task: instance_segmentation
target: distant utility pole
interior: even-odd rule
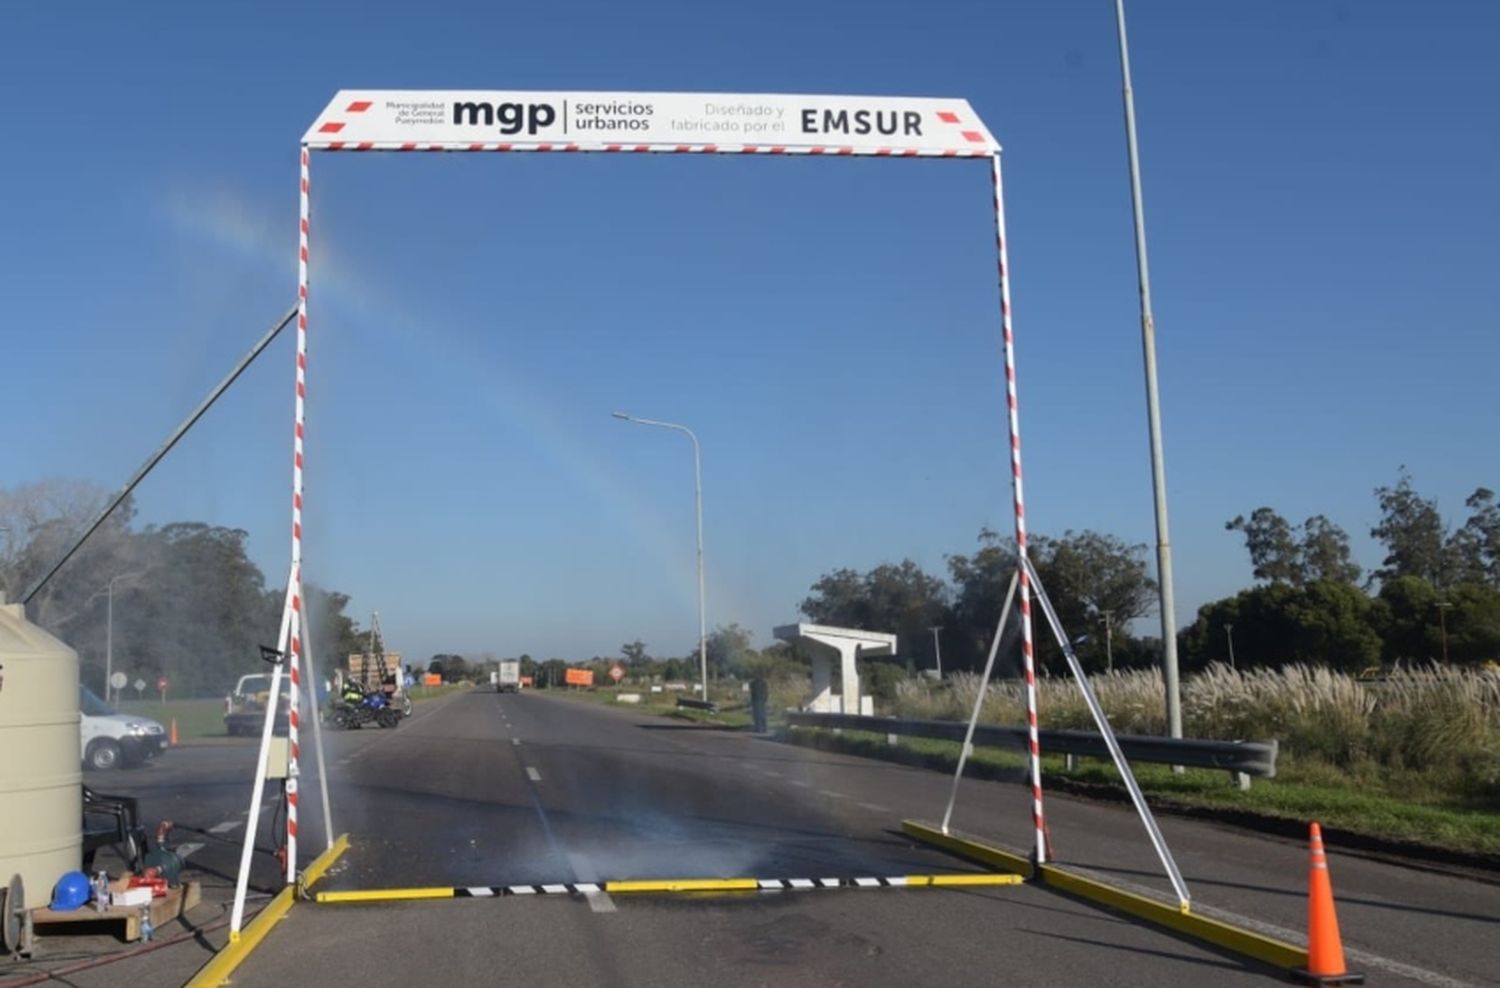
[[[1453,606],[1451,602],[1445,601],[1441,601],[1434,603],[1439,612],[1441,644],[1443,661],[1446,665],[1449,659],[1445,617],[1445,611]]]
[[[1236,669],[1236,664],[1234,652],[1232,632],[1233,628],[1232,622],[1225,625],[1228,647],[1228,651],[1229,663],[1232,669]]]
[[[117,574],[108,580],[106,589],[107,595],[107,619],[106,642],[105,681],[104,695],[106,703],[111,702],[111,692],[113,688],[111,681],[113,674],[113,588],[117,580],[133,578],[144,574],[140,571],[134,571],[129,573]]]
[[[940,648],[939,633],[942,629],[942,626],[931,626],[930,630],[933,636],[937,675],[939,680],[942,678],[941,655]]]
[[[1106,610],[1102,612],[1105,620],[1106,632],[1106,646],[1107,670],[1112,672],[1113,668],[1112,657],[1112,626],[1113,610]]]
[[[1155,343],[1135,115],[1123,0],[1116,0],[1117,25],[1123,84],[1123,97],[1134,222],[1147,402],[1155,512],[1163,675],[1170,737],[1180,738],[1182,734],[1174,596],[1164,461],[1162,448]]]

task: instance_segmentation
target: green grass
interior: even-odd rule
[[[689,696],[693,694],[674,692],[652,693],[647,689],[623,686],[619,687],[596,687],[592,689],[560,689],[543,691],[549,695],[560,696],[570,699],[604,705],[703,724],[748,728],[753,721],[747,702],[727,694],[712,696],[720,705],[720,712],[716,714],[704,710],[678,707],[675,702],[679,696]],[[619,693],[636,693],[641,697],[638,704],[622,704],[616,699]]]
[[[149,718],[157,721],[169,729],[174,718],[177,722],[180,740],[226,736],[224,721],[224,700],[215,698],[172,700],[164,703],[154,700],[122,700],[116,706],[123,713]]]
[[[169,728],[173,719],[177,721],[180,741],[227,737],[224,722],[224,701],[218,698],[171,700],[164,704],[155,700],[121,700],[116,707],[123,713],[150,718]],[[446,684],[438,687],[413,687],[410,692],[414,703],[420,703],[470,688],[467,684]]]
[[[430,687],[426,686],[413,686],[407,691],[414,704],[424,702],[457,692],[473,688],[469,683],[456,683]]]
[[[1347,773],[1318,760],[1281,757],[1276,779],[1255,779],[1247,792],[1234,787],[1227,773],[1189,769],[1178,775],[1165,765],[1144,764],[1133,766],[1138,781],[1156,809],[1202,808],[1246,813],[1261,817],[1300,822],[1316,819],[1323,825],[1387,841],[1398,841],[1471,854],[1500,855],[1500,808],[1465,799],[1424,783],[1419,773]],[[888,745],[884,735],[849,730],[840,735],[796,727],[790,731],[791,740],[816,747],[917,764],[952,773],[958,757],[959,743],[924,739],[900,739],[895,746]],[[1043,784],[1071,788],[1106,787],[1118,796],[1125,790],[1112,764],[1082,758],[1069,770],[1060,755],[1043,757]],[[965,773],[981,777],[1021,780],[1026,759],[1018,752],[977,747]]]

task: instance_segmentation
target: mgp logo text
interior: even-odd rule
[[[454,102],[452,106],[452,122],[457,125],[497,127],[500,134],[509,136],[519,134],[524,130],[528,135],[534,135],[556,122],[558,114],[554,106],[548,103],[503,102],[492,104],[485,102]]]

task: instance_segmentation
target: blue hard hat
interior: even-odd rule
[[[71,871],[64,874],[58,881],[54,889],[51,907],[54,911],[72,911],[85,905],[93,892],[89,878],[80,871]]]

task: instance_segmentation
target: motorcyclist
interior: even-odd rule
[[[365,691],[362,684],[358,680],[352,678],[345,680],[340,696],[340,700],[345,703],[357,706],[363,702],[365,695]]]

